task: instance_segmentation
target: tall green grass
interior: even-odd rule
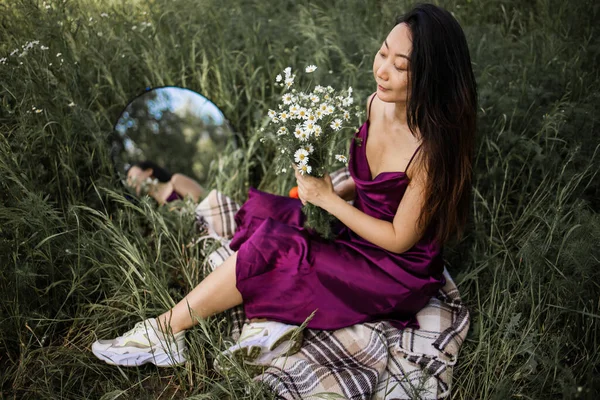
[[[129,203],[111,165],[109,153],[112,126],[127,103],[147,88],[173,84],[197,91],[214,100],[243,138],[241,147],[227,151],[212,169],[209,185],[243,202],[249,186],[284,195],[293,184],[293,176],[276,175],[270,164],[275,148],[258,140],[265,112],[279,93],[272,78],[284,68],[318,64],[321,82],[353,87],[361,102],[373,91],[372,58],[397,14],[409,9],[409,1],[285,1],[181,0],[145,2],[0,0],[0,58],[8,58],[0,67],[0,330],[0,398],[94,398],[111,399],[162,398],[273,398],[272,394],[241,370],[223,378],[210,368],[214,354],[225,347],[229,323],[223,315],[206,320],[188,333],[192,356],[185,368],[160,369],[150,366],[130,370],[111,367],[96,360],[88,349],[95,338],[116,336],[143,317],[160,313],[183,297],[207,272],[205,257],[216,244],[187,246],[198,234],[193,224],[193,204],[180,204],[181,209],[158,208],[148,200]],[[452,274],[473,315],[472,326],[454,372],[453,399],[508,399],[596,398],[600,390],[600,287],[600,235],[598,167],[599,47],[594,31],[600,7],[593,1],[439,1],[456,15],[467,35],[480,92],[479,135],[471,220],[467,238],[446,248]],[[22,46],[34,39],[41,42],[22,56]]]

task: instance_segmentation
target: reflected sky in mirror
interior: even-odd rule
[[[191,90],[175,87],[163,87],[148,91],[136,98],[128,105],[119,118],[114,128],[117,135],[113,144],[113,156],[118,172],[123,173],[131,164],[150,159],[173,173],[182,173],[196,179],[201,182],[206,180],[211,161],[216,160],[218,156],[234,138],[233,132],[223,114],[216,105],[205,97]]]

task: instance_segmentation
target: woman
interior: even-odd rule
[[[194,180],[182,174],[178,173],[172,174],[151,161],[143,161],[135,164],[130,167],[127,172],[127,185],[133,188],[138,196],[140,195],[144,186],[147,188],[147,194],[153,198],[161,205],[176,200],[190,196],[194,202],[198,202],[205,194],[203,187]]]
[[[93,346],[94,354],[109,363],[136,365],[149,362],[159,365],[174,365],[185,361],[184,331],[196,323],[196,318],[204,318],[243,303],[250,324],[245,326],[237,344],[225,352],[254,365],[269,365],[273,358],[295,352],[300,346],[299,325],[309,319],[307,327],[317,329],[336,329],[364,322],[386,319],[399,329],[418,326],[415,315],[443,285],[443,245],[451,238],[462,234],[468,213],[476,122],[476,86],[465,36],[460,26],[450,13],[434,5],[419,5],[401,18],[382,43],[373,63],[373,73],[377,90],[367,101],[367,119],[350,145],[350,178],[336,194],[328,175],[321,179],[296,173],[300,201],[250,189],[248,199],[235,216],[237,230],[229,246],[236,252],[172,309],[159,316],[141,322],[123,336],[111,341],[98,341]],[[343,225],[335,240],[326,242],[303,227],[302,202],[319,206],[336,216]],[[354,198],[353,206],[345,201]],[[217,367],[225,366],[218,360]]]

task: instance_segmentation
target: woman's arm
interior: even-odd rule
[[[200,185],[194,180],[184,175],[179,173],[175,173],[172,177],[171,182],[175,191],[183,197],[190,196],[193,198],[194,202],[198,202],[200,198],[204,195],[204,188]]]
[[[417,223],[424,201],[424,188],[422,180],[412,179],[405,192],[392,223],[372,217],[359,210],[346,202],[338,196],[331,196],[322,204],[323,208],[335,216],[345,225],[354,232],[366,240],[384,249],[394,253],[402,253],[412,248],[424,233],[424,229],[418,227]]]

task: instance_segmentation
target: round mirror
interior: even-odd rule
[[[217,106],[205,97],[191,90],[175,87],[162,87],[146,91],[129,103],[119,118],[114,128],[114,141],[112,147],[112,157],[120,177],[131,185],[132,167],[148,161],[155,168],[147,174],[139,175],[145,181],[164,184],[175,174],[182,179],[202,185],[206,182],[210,165],[232,140],[235,146],[235,137],[229,124]],[[161,192],[155,197],[159,202],[164,197],[165,202],[173,199],[165,186],[165,193]],[[148,169],[148,163],[144,163],[142,169]],[[180,194],[175,198],[183,198],[185,194]]]

